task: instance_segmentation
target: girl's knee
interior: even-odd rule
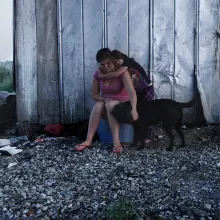
[[[107,111],[112,111],[112,110],[116,104],[117,105],[119,102],[120,101],[112,100],[107,102],[106,102],[105,106]]]
[[[105,107],[105,106],[104,102],[103,102],[99,101],[101,102],[96,102],[96,103],[93,108],[93,111],[98,112],[103,112],[103,111]]]

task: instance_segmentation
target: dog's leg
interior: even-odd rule
[[[140,140],[140,146],[138,146],[138,150],[140,150],[144,148],[145,144],[145,132],[141,131],[142,132]]]
[[[139,133],[138,124],[137,123],[139,122],[135,122],[131,125],[133,125],[134,134],[134,138],[132,146],[137,147],[138,142],[140,137],[139,138]]]
[[[185,138],[181,128],[181,124],[183,123],[179,122],[181,123],[177,122],[179,123],[174,126],[176,131],[177,131],[178,134],[181,140],[181,145],[178,147],[182,148],[180,147],[185,147]]]
[[[133,123],[134,133],[134,137],[133,146],[137,148],[139,150],[143,148],[144,148],[144,136],[143,127],[142,129],[140,121],[137,121]]]
[[[139,137],[140,145],[138,146],[138,150],[140,150],[144,148],[145,144],[145,136],[147,128],[147,125],[143,126],[139,126]]]
[[[167,151],[172,151],[173,149],[174,140],[174,136],[172,130],[173,126],[169,125],[163,124],[165,130],[170,140],[170,144],[169,147],[166,148]]]

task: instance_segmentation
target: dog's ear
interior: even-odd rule
[[[127,102],[125,102],[125,108],[129,110],[130,112],[132,109],[131,102],[129,101]]]

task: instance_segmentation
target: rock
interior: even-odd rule
[[[41,196],[44,200],[47,196],[47,195],[43,193],[41,193]]]
[[[28,202],[26,202],[25,205],[25,207],[29,208],[31,204]]]
[[[50,220],[49,216],[45,215],[43,219],[44,220]]]
[[[204,208],[208,210],[211,210],[212,206],[211,204],[204,204]]]
[[[193,212],[195,216],[200,217],[205,217],[206,216],[206,212],[199,209],[194,209]]]
[[[36,204],[36,208],[39,209],[43,207],[43,205],[41,204]]]
[[[37,209],[37,214],[40,214],[42,212],[40,208],[38,211]]]
[[[9,219],[38,218],[43,219],[62,219],[99,219],[99,216],[107,212],[110,207],[117,210],[132,210],[138,215],[138,219],[142,219],[145,214],[153,219],[159,216],[164,219],[202,219],[211,218],[218,219],[220,207],[218,198],[220,194],[219,183],[219,170],[216,166],[219,162],[219,149],[215,144],[200,141],[197,145],[195,138],[194,144],[180,149],[176,148],[170,153],[165,150],[167,142],[163,130],[159,130],[158,135],[164,135],[163,144],[161,140],[156,140],[142,150],[138,151],[134,148],[127,146],[122,154],[116,155],[111,154],[112,146],[104,147],[98,142],[94,142],[92,148],[80,153],[73,151],[73,147],[79,142],[76,138],[70,137],[50,139],[43,142],[44,148],[35,146],[42,144],[29,144],[22,147],[22,153],[15,156],[18,163],[15,169],[7,169],[7,164],[14,162],[12,157],[1,157],[0,164],[0,215],[4,215]],[[187,141],[187,132],[194,136],[187,127],[184,131]],[[28,154],[31,160],[24,159]],[[206,174],[205,178],[202,173]]]
[[[115,199],[119,196],[116,194],[115,194],[113,195],[113,199]]]
[[[48,209],[48,207],[47,206],[43,206],[42,209],[43,211],[47,211]]]
[[[24,210],[23,211],[24,215],[25,214],[29,212],[29,211],[30,210],[26,209]]]
[[[53,191],[51,190],[46,190],[46,194],[49,195],[51,195]]]

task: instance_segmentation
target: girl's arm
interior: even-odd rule
[[[119,76],[123,73],[129,68],[125,66],[121,66],[115,71],[113,71],[106,74],[98,74],[98,78],[102,80],[115,78]]]
[[[138,119],[138,115],[136,107],[137,103],[137,99],[136,92],[133,85],[130,75],[128,72],[127,70],[126,73],[125,71],[122,77],[122,80],[127,91],[128,91],[129,97],[131,104],[132,108],[131,112],[132,114],[133,120],[137,120]]]
[[[96,79],[93,79],[92,88],[92,96],[95,101],[104,101],[104,96],[103,98],[100,94],[100,90],[99,83]]]

